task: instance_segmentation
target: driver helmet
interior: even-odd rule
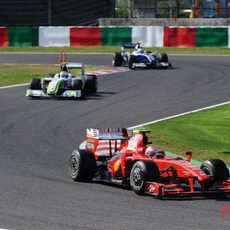
[[[64,79],[68,78],[68,72],[66,71],[61,71],[60,74],[60,78]]]
[[[141,42],[139,40],[136,44],[136,47],[134,48],[139,49],[141,46]]]
[[[150,146],[146,148],[145,153],[146,154],[150,156],[150,157],[154,157],[158,152],[158,150],[154,147],[156,146]]]

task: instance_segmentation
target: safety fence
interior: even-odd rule
[[[133,43],[141,41],[142,47],[230,47],[230,27],[174,27],[152,26],[113,27],[69,27],[0,27],[0,46],[4,47],[11,46],[40,46],[44,47],[57,46],[61,47],[86,46],[119,46],[125,43]]]

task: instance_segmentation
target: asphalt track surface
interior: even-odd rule
[[[0,228],[17,229],[161,229],[230,229],[230,214],[226,214],[224,219],[221,218],[221,205],[230,204],[229,197],[220,196],[175,198],[160,200],[150,196],[138,196],[130,190],[114,186],[97,183],[74,183],[68,175],[68,164],[71,152],[84,140],[86,127],[128,127],[153,120],[228,101],[230,96],[229,88],[230,84],[229,70],[230,64],[230,57],[180,56],[169,56],[175,68],[170,70],[131,71],[109,75],[99,77],[99,91],[97,95],[93,95],[79,101],[50,99],[32,100],[25,97],[26,86],[4,89],[0,89],[0,187]],[[1,54],[0,62],[53,63],[57,60],[57,55],[47,55],[37,54],[33,55]],[[73,55],[70,61],[83,61],[87,64],[110,64],[111,55]]]

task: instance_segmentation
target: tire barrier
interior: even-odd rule
[[[101,46],[101,28],[97,27],[74,27],[70,28],[70,46]]]
[[[41,46],[48,47],[52,46],[56,47],[92,46],[120,46],[124,43],[135,43],[141,41],[142,47],[230,47],[230,27],[178,27],[172,26],[168,27],[158,26],[143,26],[121,27],[84,27],[65,26],[61,27],[0,27],[0,47],[13,46]]]
[[[38,33],[38,28],[34,27],[9,27],[8,30],[8,40],[9,46],[38,46],[38,42],[39,38]]]
[[[212,46],[221,47],[227,47],[228,45],[228,37],[229,39],[228,29],[227,27],[225,28],[207,27],[205,28],[196,28],[196,46],[199,47],[214,47]]]
[[[165,27],[164,30],[164,46],[167,47],[195,47],[196,45],[196,28],[190,28],[178,27],[180,28],[174,27]]]
[[[60,47],[65,46],[70,46],[70,38],[69,40],[70,34],[69,27],[39,27],[39,46],[49,47],[52,46],[56,46]]]
[[[132,42],[135,43],[139,41],[141,41],[141,45],[144,47],[163,47],[164,27],[158,26],[133,26],[132,29]]]
[[[124,43],[131,43],[132,41],[132,28],[130,27],[102,27],[102,32],[101,36],[102,42],[102,46],[119,46]]]
[[[4,27],[0,27],[0,47],[7,47],[8,45],[8,28]]]

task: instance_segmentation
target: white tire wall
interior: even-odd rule
[[[132,42],[135,43],[139,41],[141,41],[141,47],[163,47],[164,39],[164,27],[158,26],[133,26],[132,29]]]
[[[59,46],[57,47],[65,46],[69,47],[70,45],[70,28],[68,27],[39,27],[39,46],[47,47],[54,46]]]

